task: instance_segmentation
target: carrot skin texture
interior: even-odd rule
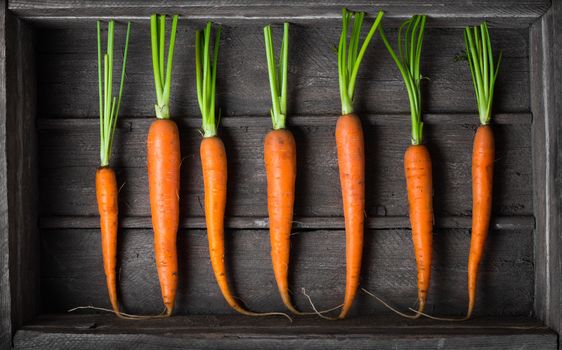
[[[116,315],[120,316],[117,292],[117,280],[116,275],[117,257],[118,213],[118,190],[116,178],[114,170],[108,167],[99,167],[96,172],[96,194],[100,218],[101,240],[104,269],[110,302]]]
[[[176,245],[179,222],[180,167],[181,161],[179,131],[174,121],[162,119],[158,119],[152,123],[148,133],[147,150],[150,201],[154,234],[155,257],[163,301],[167,315],[172,315],[177,290],[178,274],[177,249]]]
[[[418,295],[419,311],[424,312],[430,281],[431,273],[432,251],[433,217],[433,206],[432,199],[433,195],[432,180],[432,166],[431,159],[428,149],[423,145],[410,145],[406,151],[404,160],[409,206],[409,213],[412,231],[412,237],[416,262],[418,271]]]
[[[495,148],[493,130],[489,125],[481,125],[476,132],[473,144],[472,171],[473,212],[472,213],[472,230],[470,251],[468,263],[468,288],[469,302],[467,318],[471,318],[475,303],[478,270],[484,250],[490,223],[492,204],[493,166],[495,155]]]
[[[336,127],[336,138],[339,170],[346,231],[346,284],[344,302],[338,318],[342,319],[346,317],[352,305],[357,292],[360,280],[364,233],[365,205],[365,176],[364,141],[362,126],[359,117],[353,114],[339,116]]]
[[[215,275],[216,280],[223,296],[227,302],[233,309],[242,314],[249,315],[254,315],[254,313],[248,311],[241,307],[234,297],[229,287],[224,258],[225,254],[224,233],[224,218],[227,194],[227,158],[224,144],[220,138],[215,136],[204,138],[201,143],[200,150],[201,163],[203,173],[205,197],[205,211],[207,231],[211,264]]]
[[[287,129],[271,130],[266,136],[264,142],[264,157],[268,188],[268,205],[272,264],[278,289],[284,304],[292,313],[299,314],[292,304],[289,292],[288,279],[288,271],[290,256],[290,243],[295,193],[296,169],[296,144],[292,133]]]

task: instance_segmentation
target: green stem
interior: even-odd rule
[[[217,28],[215,36],[214,49],[210,51],[211,43],[212,22],[208,22],[203,32],[203,38],[201,39],[201,31],[196,31],[196,48],[195,52],[196,58],[196,81],[198,101],[202,117],[202,126],[204,137],[212,137],[217,134],[218,120],[215,116],[216,102],[216,78],[218,57],[220,40],[221,28]]]
[[[344,7],[342,10],[342,31],[338,46],[338,73],[341,103],[342,105],[342,115],[353,113],[353,102],[357,76],[360,65],[368,46],[381,22],[383,16],[383,12],[379,11],[377,16],[359,50],[361,28],[363,23],[364,13],[360,12],[356,13],[348,12]],[[347,33],[350,19],[353,19],[353,25],[349,45],[347,45]]]
[[[494,66],[494,61],[491,42],[487,25],[484,21],[480,26],[471,27],[467,27],[464,33],[464,37],[466,48],[466,56],[470,70],[476,97],[480,120],[481,125],[486,125],[490,123],[495,83],[501,60],[501,51],[498,57],[498,62]]]
[[[271,114],[273,129],[277,130],[285,128],[286,108],[287,102],[286,102],[288,54],[288,36],[289,24],[284,22],[284,29],[278,65],[276,64],[274,52],[271,28],[270,26],[264,27],[264,37],[270,87],[272,103]]]
[[[153,68],[157,101],[155,107],[156,117],[159,119],[170,119],[169,108],[171,85],[171,77],[173,57],[177,27],[178,15],[174,15],[172,19],[172,28],[170,34],[170,38],[167,61],[166,65],[163,64],[166,62],[165,55],[165,46],[166,16],[153,14],[151,17],[151,47]]]
[[[399,57],[395,52],[384,33],[381,26],[379,30],[384,44],[400,72],[403,78],[408,95],[410,105],[411,119],[411,144],[416,145],[421,144],[423,140],[423,122],[421,116],[421,81],[422,77],[420,71],[421,50],[423,42],[423,36],[425,28],[426,16],[415,15],[410,19],[406,21],[399,27],[398,36],[398,41]],[[405,27],[405,35],[401,34]]]
[[[115,130],[117,123],[124,85],[128,47],[129,41],[131,24],[128,22],[122,65],[121,80],[119,86],[118,97],[113,96],[113,69],[114,47],[114,21],[110,21],[108,25],[107,46],[107,52],[102,54],[101,43],[101,32],[100,23],[98,20],[97,25],[98,57],[98,74],[100,109],[100,160],[101,166],[108,166],[109,164]]]

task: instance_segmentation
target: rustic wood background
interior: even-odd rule
[[[78,305],[108,306],[97,225],[94,174],[99,162],[96,35],[94,21],[63,26],[46,26],[36,31],[36,62],[38,93],[39,193],[41,224],[41,291],[43,312],[63,312]],[[344,234],[334,134],[335,121],[340,109],[335,51],[341,24],[337,19],[298,21],[291,26],[288,123],[296,138],[299,152],[295,228],[292,244],[291,284],[298,307],[309,309],[300,289],[305,288],[319,307],[331,307],[342,302],[344,285]],[[270,265],[262,139],[270,127],[270,103],[262,29],[266,21],[224,21],[218,72],[218,101],[223,116],[221,132],[229,158],[229,185],[227,258],[233,290],[250,308],[258,311],[282,310]],[[533,206],[528,28],[491,28],[494,47],[504,51],[495,100],[497,147],[494,202],[495,225],[489,240],[479,284],[477,315],[511,316],[532,314],[534,297]],[[466,266],[470,235],[471,194],[470,171],[472,137],[478,122],[474,93],[467,64],[453,60],[464,48],[462,29],[433,27],[426,32],[422,56],[424,112],[428,114],[425,139],[433,158],[436,221],[433,273],[428,312],[439,314],[463,314],[466,303]],[[410,236],[402,159],[410,138],[407,96],[399,73],[377,35],[367,52],[358,80],[356,107],[364,122],[367,152],[367,224],[362,285],[402,309],[415,305],[416,273]],[[145,146],[147,129],[153,118],[154,93],[147,21],[136,21],[133,25],[120,125],[112,159],[121,184],[120,207],[123,226],[120,243],[120,287],[127,312],[152,313],[161,311],[162,305],[154,261],[147,188]],[[216,286],[209,260],[202,205],[203,196],[198,147],[200,141],[194,70],[194,33],[204,21],[180,20],[174,62],[171,113],[182,131],[182,228],[179,233],[180,278],[176,314],[232,314]],[[360,293],[353,315],[382,314],[389,312],[373,300]],[[125,29],[119,25],[117,36],[120,45]],[[394,42],[396,33],[386,24],[386,30]],[[274,31],[277,45],[281,28],[276,24]]]

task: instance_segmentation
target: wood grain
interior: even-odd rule
[[[187,316],[164,320],[130,322],[116,320],[113,316],[101,315],[76,315],[54,316],[42,316],[37,321],[18,332],[14,340],[16,349],[42,349],[47,348],[76,349],[121,348],[126,344],[141,349],[182,348],[189,344],[189,349],[213,349],[217,348],[240,349],[332,349],[373,349],[374,344],[380,349],[432,349],[436,348],[457,349],[482,349],[495,350],[533,348],[549,350],[556,349],[556,334],[529,318],[482,319],[456,324],[422,320],[413,322],[393,317],[368,318],[364,317],[335,322],[331,322],[314,318],[299,318],[289,325],[287,321],[273,318],[261,319],[233,316]],[[340,334],[341,328],[346,328],[346,334]]]
[[[99,161],[97,126],[40,130],[39,141],[41,215],[46,216],[97,216],[93,176]],[[333,124],[313,126],[292,127],[297,142],[298,158],[297,193],[295,215],[301,217],[326,216],[342,216]],[[407,216],[407,204],[403,174],[403,154],[410,136],[408,128],[401,125],[370,125],[367,120],[364,124],[366,137],[367,191],[366,216]],[[426,126],[426,142],[431,151],[434,163],[435,199],[435,211],[438,216],[465,216],[471,213],[470,156],[475,125],[441,124]],[[229,216],[267,216],[265,175],[263,161],[263,138],[269,127],[235,125],[221,130],[229,159],[229,203],[227,209]],[[532,179],[530,129],[528,125],[497,125],[495,129],[497,140],[497,156],[494,213],[499,216],[532,215]],[[118,173],[118,180],[123,186],[120,193],[121,213],[125,216],[150,216],[147,192],[146,149],[146,133],[150,119],[124,121],[125,127],[118,131],[111,161]],[[203,216],[202,201],[203,191],[200,162],[197,152],[201,138],[197,129],[185,127],[180,120],[182,147],[181,205],[183,217]]]
[[[11,348],[11,337],[20,326],[34,317],[37,311],[39,296],[37,292],[39,273],[37,267],[39,263],[39,236],[37,228],[37,184],[36,141],[34,125],[35,117],[35,74],[32,56],[34,38],[30,27],[9,13],[4,13],[6,2],[1,2],[1,44],[1,68],[0,102],[2,111],[0,121],[1,149],[1,162],[0,209],[2,213],[0,221],[1,230],[0,237],[0,349],[7,349]]]
[[[38,54],[39,111],[41,115],[56,118],[97,116],[98,107],[97,63],[95,22],[75,28],[53,29],[47,28],[39,31]],[[341,110],[337,74],[337,58],[333,50],[338,41],[341,24],[336,20],[322,22],[308,22],[291,26],[291,42],[289,60],[288,115],[338,115]],[[218,103],[223,117],[232,116],[269,115],[270,99],[262,27],[266,23],[238,22],[223,27],[217,79]],[[423,82],[423,111],[429,113],[476,113],[476,103],[468,65],[464,62],[455,62],[454,57],[465,50],[462,29],[427,29],[422,54],[422,74],[429,78]],[[356,108],[359,113],[409,113],[407,95],[401,76],[379,38],[375,37],[364,58],[364,63],[358,74]],[[493,46],[503,49],[503,61],[497,84],[494,105],[496,112],[528,112],[529,105],[528,30],[519,29],[492,29]],[[126,82],[121,115],[130,117],[154,115],[155,94],[150,55],[149,27],[147,21],[132,26]],[[194,49],[195,31],[203,26],[190,21],[180,21],[176,44],[170,107],[172,117],[199,117],[195,88]],[[119,26],[116,44],[119,49],[122,44],[124,27]],[[395,32],[387,27],[388,40],[395,41]],[[280,29],[274,28],[275,40],[279,40]]]
[[[100,307],[107,307],[98,230],[93,229],[71,230],[43,230],[41,276],[43,307],[45,312],[62,312],[76,306],[94,305]],[[480,276],[477,315],[526,315],[532,307],[534,283],[532,236],[531,231],[495,231],[491,234]],[[342,230],[295,231],[292,238],[291,284],[297,306],[305,310],[310,308],[300,289],[305,288],[319,308],[333,307],[342,302],[344,287],[344,234]],[[379,230],[367,232],[361,285],[402,309],[413,306],[416,299],[416,271],[409,230]],[[266,230],[229,230],[226,237],[227,243],[226,259],[233,288],[249,308],[260,311],[284,310],[277,294],[269,256],[269,236]],[[232,314],[233,312],[224,301],[214,279],[209,262],[208,244],[205,231],[192,229],[179,232],[178,247],[180,265],[179,274],[180,283],[175,312],[179,314]],[[135,313],[158,313],[163,310],[154,262],[151,230],[126,229],[121,231],[119,247],[121,298],[127,311]],[[440,229],[435,236],[433,278],[430,292],[428,312],[438,315],[461,315],[466,309],[466,265],[470,235],[468,230],[450,230]],[[353,315],[388,314],[388,310],[366,295],[361,293],[353,310]]]
[[[106,0],[102,1],[48,0],[11,0],[9,8],[21,17],[45,20],[45,18],[61,17],[142,16],[146,17],[155,12],[164,11],[171,13],[178,13],[187,18],[278,18],[338,18],[341,14],[342,2],[332,1],[287,1],[281,2],[273,0],[255,2],[222,0],[206,1],[154,1],[148,2],[140,0],[124,1]],[[551,3],[547,0],[490,1],[482,0],[472,1],[466,0],[451,2],[444,0],[426,0],[422,1],[394,0],[377,2],[376,9],[384,10],[388,17],[403,17],[418,13],[424,13],[437,19],[442,24],[457,26],[472,24],[485,19],[492,23],[504,26],[516,26],[525,27],[546,12]],[[371,12],[375,10],[371,1],[360,0],[346,5],[354,10]]]

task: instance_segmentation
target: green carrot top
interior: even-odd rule
[[[470,67],[471,74],[477,101],[480,120],[482,125],[490,124],[495,82],[501,61],[502,54],[500,50],[497,65],[494,66],[494,60],[488,28],[485,22],[478,26],[465,28],[464,37],[466,48],[466,58]]]
[[[287,102],[287,78],[288,56],[289,30],[289,23],[284,23],[284,29],[278,63],[276,63],[273,46],[271,26],[264,27],[264,34],[266,55],[272,102],[272,107],[270,111],[273,125],[273,129],[284,129],[285,125]]]
[[[216,31],[213,51],[211,51],[211,40],[212,22],[208,22],[203,32],[197,30],[196,35],[195,51],[197,95],[198,102],[202,117],[202,126],[204,137],[212,137],[216,135],[220,117],[215,119],[216,99],[216,80],[217,64],[220,40],[221,29],[220,25]]]
[[[377,16],[368,33],[360,49],[359,48],[361,29],[364,17],[364,12],[351,12],[343,8],[342,11],[342,30],[337,51],[338,61],[338,70],[340,95],[342,106],[342,115],[353,113],[353,104],[356,80],[360,64],[367,48],[379,25],[383,16],[383,12],[379,11]],[[347,43],[347,34],[349,23],[353,19],[353,27],[349,43]]]
[[[99,101],[100,125],[100,154],[101,166],[108,166],[109,164],[115,129],[118,118],[125,77],[126,64],[131,23],[128,23],[122,63],[121,80],[119,88],[118,97],[113,96],[112,90],[113,86],[113,68],[114,46],[114,20],[108,22],[107,47],[106,52],[102,54],[101,26],[100,21],[97,21],[97,41],[98,63]]]
[[[379,29],[381,37],[387,49],[398,68],[403,78],[408,94],[410,105],[412,132],[411,141],[414,146],[422,143],[423,129],[423,123],[421,115],[421,84],[422,76],[420,72],[420,66],[421,52],[425,27],[426,16],[422,15],[414,15],[412,18],[402,23],[399,28],[397,42],[398,40],[398,56],[395,52],[386,37],[382,28]]]
[[[167,62],[165,66],[165,44],[166,22],[166,15],[159,15],[153,14],[150,19],[151,29],[151,44],[153,68],[157,102],[155,106],[156,116],[159,119],[170,119],[169,107],[171,84],[172,65],[177,27],[178,15],[172,16],[172,29],[170,35],[170,40],[168,50]]]

